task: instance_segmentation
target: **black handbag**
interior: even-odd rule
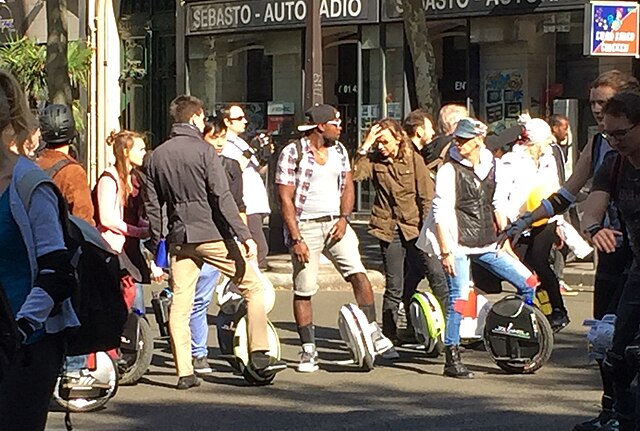
[[[15,317],[11,308],[5,291],[0,283],[0,383],[7,374],[18,353],[20,346],[20,339],[18,333]]]

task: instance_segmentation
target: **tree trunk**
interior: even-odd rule
[[[423,109],[435,115],[440,107],[440,97],[436,73],[434,49],[429,36],[422,0],[401,0],[405,34],[413,61],[413,65],[415,80],[415,88],[419,106]]]
[[[67,0],[46,0],[47,29],[47,45],[46,66],[48,93],[49,102],[59,104],[72,105],[72,93],[68,70],[67,55],[68,32],[67,29]]]

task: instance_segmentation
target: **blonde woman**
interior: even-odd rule
[[[523,118],[524,128],[521,142],[513,150],[502,157],[502,163],[497,182],[496,194],[499,211],[511,221],[515,220],[527,211],[532,211],[539,204],[541,200],[559,188],[559,177],[556,163],[550,146],[553,140],[550,126],[544,120],[537,118]],[[569,324],[569,317],[561,294],[559,281],[549,262],[548,256],[554,244],[558,239],[556,232],[557,222],[556,218],[536,222],[528,233],[520,238],[518,248],[525,264],[538,275],[542,288],[547,292],[553,311],[548,317],[553,329],[557,332]]]

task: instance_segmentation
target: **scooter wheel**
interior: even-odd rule
[[[242,375],[246,382],[253,386],[266,386],[271,384],[275,378],[275,374],[265,378],[256,378],[255,373],[249,370],[248,367],[244,367],[242,371]]]
[[[119,385],[134,385],[146,374],[151,364],[153,357],[153,351],[154,345],[153,334],[149,323],[145,317],[140,317],[138,321],[139,328],[138,351],[130,355],[124,354],[124,358],[130,365],[119,370],[120,374]]]

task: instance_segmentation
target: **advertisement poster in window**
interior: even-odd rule
[[[590,28],[589,55],[598,56],[629,56],[640,57],[638,38],[640,20],[638,3],[633,2],[599,1],[590,2],[589,11],[585,17],[587,21],[585,28]]]
[[[380,118],[380,112],[379,105],[373,104],[368,105],[361,105],[361,121],[360,119],[361,134],[362,140],[368,132],[372,126],[374,122]]]
[[[515,124],[518,117],[521,114],[525,96],[524,91],[524,75],[522,71],[518,70],[503,70],[501,71],[490,71],[485,74],[484,81],[484,108],[483,112],[485,119],[491,131],[498,132]]]
[[[291,102],[268,102],[267,113],[267,132],[275,136],[288,135],[294,130],[295,114],[295,103]]]

